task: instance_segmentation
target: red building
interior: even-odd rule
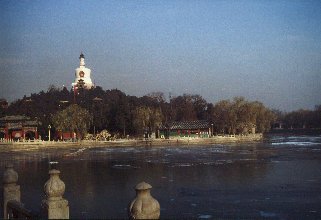
[[[158,136],[162,138],[179,137],[197,137],[206,138],[211,136],[211,126],[209,122],[205,120],[198,120],[194,121],[177,121],[169,122],[164,125],[160,126],[159,131],[159,135]]]
[[[75,138],[79,138],[80,137],[79,133],[78,136],[76,133],[72,132],[65,132],[57,131],[55,137],[56,140],[65,140],[63,141],[70,140]]]
[[[32,120],[31,118],[24,116],[18,115],[14,115],[16,116],[7,116],[0,118],[0,138],[17,140],[24,139],[28,140],[33,139],[38,139],[38,126],[40,123],[36,120]]]

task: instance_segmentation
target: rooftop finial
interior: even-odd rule
[[[84,58],[85,58],[83,53],[81,52],[79,59]]]

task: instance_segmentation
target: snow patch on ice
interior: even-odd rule
[[[288,142],[276,143],[272,143],[272,145],[287,145],[302,146],[317,145],[321,144],[321,143],[313,142],[306,142],[290,141],[286,141]]]
[[[115,164],[117,165],[113,165],[112,167],[118,169],[136,169],[140,167],[131,166],[133,165],[123,164]]]
[[[201,214],[197,217],[200,219],[208,219],[212,218],[212,215],[205,214]]]
[[[267,218],[268,217],[276,217],[277,215],[275,213],[263,211],[260,211],[260,216]]]

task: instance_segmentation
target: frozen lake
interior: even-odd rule
[[[279,219],[321,219],[321,136],[305,136],[275,135],[268,137],[263,143],[234,144],[197,146],[141,147],[119,147],[93,148],[82,150],[73,149],[65,150],[48,150],[32,152],[0,153],[0,172],[3,173],[5,164],[11,161],[19,175],[19,182],[22,194],[22,202],[26,203],[27,207],[38,211],[43,195],[43,186],[48,178],[48,160],[59,161],[58,168],[61,172],[61,179],[66,183],[66,191],[64,197],[69,201],[71,218],[127,218],[127,205],[135,195],[134,186],[141,181],[146,181],[153,186],[151,193],[159,201],[161,208],[161,218],[194,218],[207,219],[211,218],[230,219],[258,218]]]

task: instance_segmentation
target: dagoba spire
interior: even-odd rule
[[[84,62],[85,58],[85,57],[83,53],[81,51],[80,57],[79,55],[80,62],[80,66],[85,66],[85,60]]]

